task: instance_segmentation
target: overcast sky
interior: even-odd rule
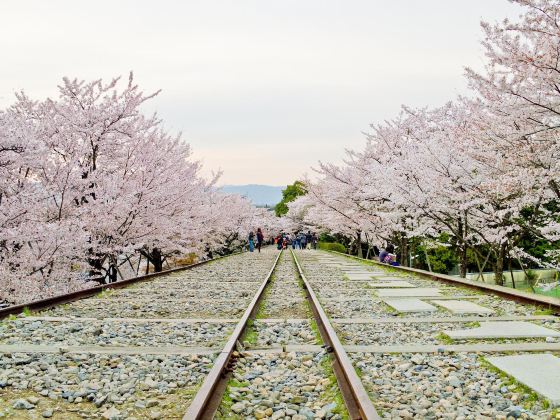
[[[396,116],[402,103],[413,106],[437,106],[466,91],[463,66],[482,67],[483,55],[479,43],[482,37],[479,25],[481,18],[491,21],[518,16],[519,8],[504,0],[350,0],[112,1],[47,1],[3,0],[0,4],[0,107],[10,105],[15,91],[23,89],[31,96],[38,99],[56,95],[56,87],[63,76],[91,79],[125,75],[133,69],[137,82],[148,92],[162,88],[162,92],[146,109],[157,111],[169,130],[182,132],[208,170],[224,170],[222,183],[235,184],[254,183],[284,185],[297,179],[319,160],[339,162],[346,148],[361,148],[369,125]]]

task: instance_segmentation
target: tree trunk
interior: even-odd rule
[[[512,286],[515,290],[516,286],[515,283],[514,274],[512,268],[512,262],[510,257],[509,256],[508,261],[509,269],[511,277],[512,282]]]
[[[154,271],[157,272],[161,272],[163,269],[163,260],[161,252],[162,251],[158,248],[154,248],[151,253],[152,259],[152,263],[154,267]]]
[[[427,251],[427,249],[425,245],[422,246],[422,247],[424,251],[425,256],[427,265],[428,265],[428,269],[431,273],[432,271],[431,264],[430,262],[429,255]]]
[[[476,280],[477,282],[479,278],[482,278],[483,283],[485,281],[482,268],[480,264],[480,262],[478,258],[478,253],[475,251],[474,253],[475,259],[479,272],[478,276],[477,276]]]
[[[466,222],[467,224],[466,215],[465,211],[464,220],[460,217],[458,224],[458,237],[459,256],[460,278],[466,278],[468,260],[467,259],[466,230]]]
[[[117,281],[118,280],[117,263],[115,258],[110,256],[109,261],[109,266],[107,272],[108,281],[109,283],[113,283]]]
[[[460,251],[460,277],[462,278],[466,278],[467,270],[468,266],[467,247],[465,243],[464,242],[461,246]]]
[[[507,247],[507,243],[503,242],[499,247],[497,252],[496,261],[494,272],[495,278],[495,283],[498,285],[503,285],[504,283],[503,279],[504,265],[504,259],[506,252]]]
[[[401,244],[401,259],[400,264],[409,267],[407,255],[408,257],[408,243],[407,239],[405,235],[402,235],[400,240]]]
[[[356,239],[357,249],[357,255],[359,258],[363,258],[363,255],[361,243],[361,232],[359,231],[357,231]]]
[[[89,277],[93,280],[103,283],[104,281],[104,274],[103,260],[100,258],[96,258],[93,252],[93,248],[88,251],[92,257],[87,259],[88,263],[90,266],[89,273]]]
[[[163,269],[163,257],[160,248],[153,248],[151,251],[145,248],[139,252],[147,258],[146,266],[146,274],[149,274],[149,268],[150,262],[154,268],[154,272],[161,272]]]

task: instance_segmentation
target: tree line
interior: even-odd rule
[[[220,174],[207,179],[201,175],[201,164],[192,158],[191,148],[180,136],[167,132],[157,115],[145,115],[141,107],[160,92],[145,94],[135,83],[131,72],[127,82],[116,78],[108,82],[97,80],[88,82],[64,78],[56,99],[34,100],[22,92],[16,94],[15,102],[0,113],[0,299],[14,302],[72,291],[97,282],[111,282],[123,277],[123,269],[139,274],[140,264],[155,271],[161,271],[171,258],[188,255],[202,257],[231,252],[242,244],[248,231],[256,226],[267,227],[274,222],[266,210],[254,208],[249,201],[239,196],[223,194],[216,186]]]
[[[513,0],[523,8],[518,20],[482,24],[484,38],[482,45],[486,58],[485,69],[480,73],[466,67],[465,77],[472,94],[467,97],[459,97],[439,107],[418,109],[405,106],[395,118],[370,127],[363,150],[349,151],[343,165],[320,162],[316,170],[319,180],[303,180],[307,193],[290,203],[287,215],[292,221],[322,228],[326,231],[353,239],[351,245],[356,253],[389,243],[397,245],[403,265],[430,264],[430,255],[449,253],[447,260],[458,262],[460,275],[464,277],[470,268],[482,272],[492,266],[497,284],[504,284],[504,274],[512,267],[524,269],[531,266],[558,267],[560,260],[560,5],[554,0]],[[438,267],[442,272],[450,267]]]

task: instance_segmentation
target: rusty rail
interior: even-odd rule
[[[184,266],[146,275],[136,277],[80,290],[66,294],[51,297],[39,300],[11,306],[0,310],[0,320],[10,315],[21,314],[24,310],[37,311],[51,308],[63,304],[94,296],[106,290],[117,289],[127,287],[133,284],[146,281],[180,271],[187,270],[215,261],[235,255],[239,254],[239,252],[211,259]]]
[[[363,261],[384,268],[392,268],[400,271],[413,273],[437,281],[443,282],[454,285],[460,285],[488,293],[494,294],[508,299],[543,307],[553,310],[560,315],[560,300],[552,297],[534,294],[502,286],[490,284],[478,281],[469,280],[431,272],[419,269],[401,266],[388,266],[377,261],[361,258],[336,251],[329,251],[329,252],[360,261]]]
[[[270,280],[282,253],[281,250],[276,258],[272,267],[253,298],[241,319],[230,336],[223,349],[216,359],[212,368],[206,377],[201,387],[195,396],[182,420],[196,420],[203,419],[208,420],[212,419],[219,406],[224,392],[226,388],[232,361],[232,355],[247,326],[248,321],[255,313],[264,291]]]
[[[323,341],[327,345],[333,356],[333,369],[351,419],[356,420],[361,419],[365,420],[378,419],[380,418],[373,405],[345,350],[312,288],[305,275],[294,252],[291,251],[294,260],[299,274],[304,284],[304,287]]]

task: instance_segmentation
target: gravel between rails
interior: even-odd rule
[[[250,354],[238,359],[233,381],[229,384],[224,401],[215,419],[278,419],[305,420],[326,418],[333,420],[343,419],[344,411],[339,410],[342,402],[336,400],[337,386],[335,378],[331,375],[326,367],[329,363],[328,356],[325,352],[312,353]]]
[[[236,323],[202,322],[181,322],[180,318],[235,318],[241,314],[270,269],[277,255],[274,250],[264,250],[261,254],[244,254],[233,256],[125,289],[105,292],[96,297],[85,299],[35,314],[36,317],[59,316],[72,318],[64,321],[17,318],[9,318],[0,323],[0,341],[4,344],[82,345],[133,346],[143,347],[220,346],[228,336]],[[57,419],[170,419],[181,418],[201,383],[213,365],[215,355],[86,354],[61,352],[28,354],[22,353],[0,354],[0,417],[20,419],[52,418]],[[128,318],[135,320],[108,320],[105,318]],[[159,320],[143,320],[152,317]],[[212,304],[215,297],[219,300]]]
[[[35,321],[29,322],[22,318],[0,324],[0,344],[23,344],[66,345],[127,346],[187,346],[202,345],[210,347],[222,344],[231,333],[235,325],[231,323],[226,324],[206,323],[188,323],[174,322],[165,324],[150,322],[141,323],[135,322],[80,321],[76,320],[60,322],[54,321]]]
[[[273,275],[272,281],[265,293],[263,302],[256,318],[280,318],[285,319],[289,318],[298,319],[305,319],[311,316],[306,300],[305,296],[297,278],[295,268],[289,251],[285,251],[281,257]]]
[[[398,354],[350,353],[351,359],[382,418],[399,419],[419,418],[424,419],[505,419],[516,418],[547,419],[554,413],[543,399],[498,371],[485,361],[483,353]],[[440,307],[437,312],[422,314],[398,314],[375,297],[368,283],[348,280],[340,268],[324,264],[317,258],[321,253],[306,251],[297,253],[302,266],[317,292],[327,313],[333,318],[380,318],[397,317],[404,322],[385,324],[336,324],[339,336],[346,344],[438,344],[446,339],[441,334],[442,330],[475,327],[477,323],[406,323],[407,318],[437,317],[442,318],[452,317],[459,318],[473,315],[454,314]],[[420,287],[437,287],[444,290],[443,294],[450,296],[478,296],[470,301],[494,310],[494,314],[479,316],[481,322],[497,316],[524,316],[541,314],[540,308],[530,305],[521,304],[492,295],[488,295],[462,287],[451,286],[407,274],[397,276]],[[544,341],[539,339],[463,340],[455,343]],[[364,295],[372,296],[372,300],[354,300],[340,301],[324,299],[328,297],[358,297],[359,288]],[[560,323],[556,320],[534,321],[546,327],[558,329]],[[371,266],[354,261],[352,265],[367,271],[372,270]],[[395,276],[394,271],[388,271],[386,276]],[[349,263],[347,259],[340,257],[339,261]],[[332,285],[337,285],[336,292],[332,290]],[[424,298],[428,303],[431,298]]]
[[[320,341],[311,327],[310,321],[306,320],[296,322],[284,321],[275,323],[263,322],[256,320],[253,324],[252,328],[256,335],[256,340],[253,345],[258,348],[278,345],[293,344],[318,344]]]
[[[242,355],[237,361],[232,380],[230,380],[216,418],[221,419],[276,419],[306,420],[321,418],[336,420],[346,418],[347,414],[337,383],[330,366],[330,357],[325,351],[315,352],[266,353],[257,351]],[[288,344],[321,344],[321,340],[313,320],[311,311],[301,284],[290,251],[283,253],[257,312],[257,319],[252,322],[245,337],[245,345],[249,348],[263,349]]]

